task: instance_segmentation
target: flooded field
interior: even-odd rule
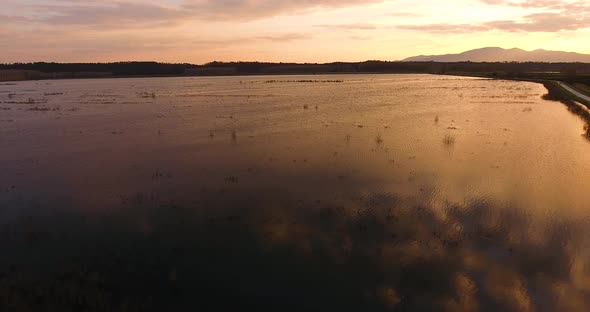
[[[589,311],[590,303],[590,142],[582,136],[584,123],[561,103],[542,100],[546,90],[541,84],[429,75],[319,75],[205,78],[164,78],[40,81],[0,84],[0,305],[15,309],[75,311],[136,311],[191,308],[223,310],[231,307],[286,310],[498,311]]]

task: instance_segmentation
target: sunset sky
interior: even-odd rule
[[[249,60],[295,62],[360,61],[372,59],[397,60],[420,54],[456,53],[471,49],[490,46],[512,48],[557,50],[590,53],[590,1],[586,0],[362,0],[93,0],[1,0],[2,8],[0,15],[0,62],[56,61],[61,62],[147,60],[174,62],[204,63],[211,61]]]

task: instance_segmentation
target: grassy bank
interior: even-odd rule
[[[590,112],[589,112],[581,107],[575,102],[577,102],[583,105],[587,108],[590,108],[590,102],[587,101],[579,97],[560,86],[557,82],[553,81],[543,81],[543,85],[546,87],[549,92],[545,97],[546,99],[560,101],[568,105],[568,107],[572,106],[580,108],[584,113],[583,114],[590,116]]]
[[[590,138],[590,103],[578,97],[562,87],[558,83],[554,81],[543,81],[543,85],[547,88],[548,94],[544,96],[544,99],[549,100],[558,101],[563,103],[567,106],[570,111],[578,115],[585,120],[587,124],[585,128],[585,133],[586,137]]]

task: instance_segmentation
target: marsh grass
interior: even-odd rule
[[[153,92],[142,92],[137,95],[141,98],[155,98],[157,97],[156,93],[152,91]]]
[[[381,145],[384,143],[384,140],[381,134],[378,134],[375,138],[375,143],[380,146]]]
[[[269,83],[340,83],[345,82],[342,80],[267,80],[263,83],[271,84]]]
[[[576,83],[572,86],[576,89],[582,92],[583,93],[590,94],[590,86],[580,83]]]
[[[448,146],[450,146],[454,145],[456,140],[455,136],[451,134],[447,134],[443,139],[443,143]]]
[[[238,177],[234,176],[229,176],[224,179],[225,183],[232,184],[237,184],[239,181]]]
[[[52,109],[45,107],[33,107],[28,109],[30,111],[35,111],[44,112],[52,110]]]

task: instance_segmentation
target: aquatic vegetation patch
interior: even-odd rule
[[[156,93],[152,91],[153,92],[140,92],[138,95],[138,97],[143,98],[155,98],[157,97]]]
[[[263,83],[271,84],[269,83],[341,83],[345,81],[343,80],[267,80]]]
[[[456,139],[454,135],[448,134],[443,138],[443,143],[448,146],[451,146],[455,144]]]

